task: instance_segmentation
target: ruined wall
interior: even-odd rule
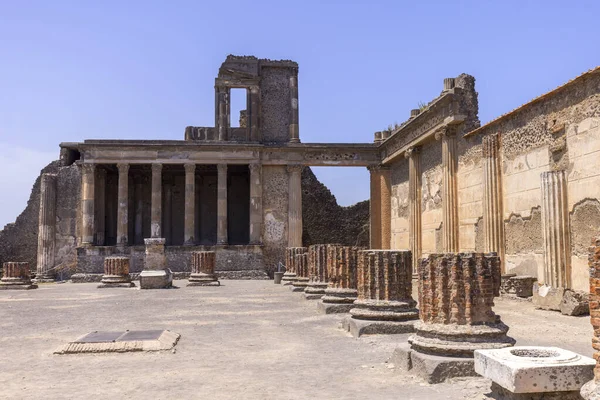
[[[263,250],[263,258],[266,271],[270,274],[276,270],[279,262],[285,263],[285,248],[287,247],[288,235],[288,174],[285,166],[262,166],[263,194],[263,241],[264,245]]]
[[[364,201],[348,207],[339,206],[334,195],[318,180],[310,168],[306,167],[302,173],[302,198],[303,220],[303,247],[315,244],[335,243],[350,246],[368,246],[369,240],[369,201]]]
[[[392,193],[391,206],[392,210],[391,221],[392,240],[391,249],[409,249],[410,243],[409,232],[410,214],[409,191],[409,164],[407,158],[401,158],[391,169],[391,179]]]
[[[600,81],[598,73],[592,73],[562,88],[546,97],[527,105],[510,116],[487,125],[471,139],[473,147],[478,147],[482,136],[499,132],[501,139],[503,202],[506,243],[506,272],[531,275],[539,277],[543,276],[544,264],[541,180],[540,175],[543,171],[567,170],[568,191],[567,195],[570,218],[572,257],[572,271],[571,275],[573,290],[587,290],[588,278],[586,249],[588,241],[597,235],[600,228],[600,194],[598,190],[600,179]]]
[[[423,255],[431,253],[442,252],[442,234],[441,227],[443,215],[442,208],[442,150],[440,141],[435,141],[423,147],[421,151],[421,166],[422,174],[421,178],[422,186],[422,203],[421,207],[422,213],[422,249]]]
[[[261,105],[261,127],[263,142],[268,143],[274,143],[287,142],[289,139],[289,127],[291,111],[291,96],[289,80],[293,73],[292,69],[287,68],[271,67],[263,66],[261,69],[261,83],[260,87]]]

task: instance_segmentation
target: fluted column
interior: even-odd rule
[[[96,241],[96,245],[100,246],[104,246],[106,237],[105,220],[106,205],[105,201],[106,185],[106,170],[103,168],[97,168],[95,172],[96,173],[95,194],[96,201],[95,202],[95,219]]]
[[[288,247],[302,247],[302,200],[301,179],[302,165],[288,165],[287,168],[289,176],[288,180],[289,184],[288,190],[289,194],[288,213]]]
[[[422,187],[421,178],[422,176],[420,158],[420,147],[414,147],[407,150],[404,157],[408,158],[409,166],[409,202],[410,212],[409,219],[409,239],[410,249],[412,253],[412,273],[415,274],[417,273],[418,264],[422,254],[422,212],[421,208],[422,194],[421,195]]]
[[[375,249],[389,249],[391,244],[391,170],[387,167],[379,165],[368,167],[370,174],[370,248]]]
[[[262,197],[262,166],[257,163],[249,164],[250,174],[250,244],[261,244],[262,242],[261,236],[263,216]]]
[[[152,182],[151,205],[151,238],[161,238],[162,212],[162,164],[152,164]]]
[[[54,174],[44,173],[41,178],[39,222],[37,257],[37,276],[38,280],[53,280],[55,274],[53,269],[55,262],[55,238],[56,216],[56,197],[57,175]]]
[[[195,194],[196,190],[195,185],[195,174],[196,164],[185,164],[185,207],[184,214],[185,212],[184,221],[184,245],[193,245],[195,241],[194,233],[195,231]]]
[[[192,252],[191,269],[188,286],[209,286],[220,285],[217,276],[215,275],[216,255],[215,251],[203,251],[199,252]]]
[[[290,142],[299,142],[299,113],[298,90],[298,79],[297,73],[289,78],[290,90],[291,111],[289,129],[289,138]]]
[[[134,186],[135,210],[134,233],[134,244],[138,245],[143,244],[143,200],[143,180],[142,176],[138,175],[134,177]]]
[[[228,243],[228,238],[227,203],[227,164],[217,164],[218,171],[217,206],[217,244],[224,245]]]
[[[370,248],[375,249],[381,249],[381,194],[379,174],[379,168],[376,166],[367,167],[370,173]]]
[[[485,232],[485,252],[495,252],[500,256],[501,269],[503,273],[505,270],[505,260],[504,256],[505,252],[504,227],[503,216],[502,195],[500,153],[500,137],[496,134],[492,134],[484,137],[482,145],[483,149],[484,185],[484,200],[483,207],[484,211],[483,220]]]
[[[94,231],[95,217],[95,165],[93,164],[85,163],[81,165],[82,173],[82,190],[81,194],[82,208],[82,236],[81,241],[82,245],[94,245],[94,237],[95,229]]]
[[[128,243],[128,207],[129,201],[128,202],[129,164],[121,163],[117,164],[119,177],[118,180],[118,199],[117,222],[117,246],[126,246]]]
[[[571,287],[571,255],[570,232],[567,190],[567,179],[565,170],[549,171],[541,173],[542,205],[542,217],[544,233],[544,283],[554,288],[563,288],[567,289]]]
[[[444,251],[449,252],[459,252],[459,229],[457,192],[456,175],[457,166],[456,133],[456,128],[451,126],[446,126],[440,133],[442,144],[442,154],[443,176],[442,192],[443,196],[442,200],[443,216],[443,239]]]

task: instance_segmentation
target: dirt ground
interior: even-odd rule
[[[185,287],[186,281],[176,281],[178,289],[141,291],[137,289],[96,289],[96,284],[49,284],[32,291],[0,291],[0,398],[7,399],[276,399],[485,399],[491,383],[483,378],[467,378],[433,386],[396,370],[388,360],[397,344],[406,341],[407,335],[370,336],[354,339],[338,327],[343,316],[317,314],[315,301],[305,301],[302,296],[270,281],[223,281],[221,287]],[[517,345],[554,345],[591,357],[592,330],[588,317],[567,317],[555,312],[534,310],[532,303],[498,299],[495,310],[511,328],[509,334],[517,340]],[[174,352],[83,355],[54,355],[53,351],[65,343],[94,330],[114,331],[125,330],[168,329],[182,334]]]

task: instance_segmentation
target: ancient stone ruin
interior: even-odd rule
[[[38,286],[32,283],[30,276],[29,264],[26,262],[5,262],[3,265],[3,272],[2,277],[0,280],[0,290],[21,290],[36,289]]]
[[[213,251],[192,252],[192,271],[189,280],[188,286],[220,286],[220,282],[215,274],[216,253]]]
[[[354,302],[358,296],[357,286],[358,262],[359,251],[365,248],[345,246],[340,248],[336,255],[336,259],[329,263],[329,287],[324,290],[324,295],[318,305],[318,309],[322,312],[327,314],[332,313],[345,313],[350,311],[354,306]]]
[[[309,246],[308,249],[309,276],[310,280],[305,290],[305,298],[308,300],[313,300],[320,299],[325,293],[325,291],[328,286],[329,278],[328,257],[330,253],[329,247],[333,248],[338,245],[330,245],[318,244]]]
[[[128,288],[136,286],[131,279],[129,268],[130,260],[126,257],[106,257],[104,261],[104,274],[101,283],[97,288],[123,287]]]
[[[295,280],[292,282],[292,286],[291,290],[294,292],[304,292],[308,286],[310,278],[309,279],[308,253],[306,252],[307,248],[301,248],[305,250],[294,255],[294,264],[297,275]]]

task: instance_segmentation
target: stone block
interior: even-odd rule
[[[560,304],[560,310],[562,314],[570,316],[576,316],[589,314],[589,294],[582,292],[569,290],[565,290],[564,295]]]
[[[540,309],[549,310],[559,311],[560,307],[564,294],[565,289],[561,288],[553,288],[547,285],[541,285],[536,282],[533,286],[533,303],[535,307]]]
[[[394,365],[397,371],[406,372],[411,371],[412,367],[411,355],[412,351],[408,343],[402,343],[395,349],[390,360]]]
[[[411,372],[425,380],[431,384],[440,383],[452,378],[478,376],[474,369],[474,362],[472,358],[450,357],[433,355],[412,351],[410,355],[412,369]]]
[[[352,318],[346,318],[343,323],[343,327],[352,334],[352,336],[357,338],[363,335],[386,334],[398,334],[413,333],[416,320],[400,321],[370,320],[363,320]]]
[[[594,376],[593,369],[596,363],[593,359],[562,349],[554,347],[519,346],[511,348],[487,350],[476,350],[474,355],[476,372],[512,393],[531,393],[535,394],[560,392],[579,391],[584,384]]]
[[[139,277],[140,281],[140,289],[155,289],[172,288],[172,273],[170,269],[166,269],[164,270],[146,270],[141,272]]]
[[[319,301],[317,304],[318,311],[324,314],[347,313],[355,306],[351,303],[347,304],[325,303],[323,301]]]

